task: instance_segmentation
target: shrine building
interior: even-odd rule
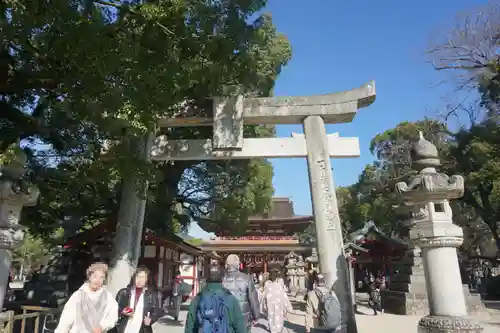
[[[375,276],[384,276],[387,282],[391,281],[395,271],[394,263],[400,262],[405,253],[407,246],[404,242],[396,237],[387,235],[371,221],[364,223],[364,227],[348,234],[348,240],[366,251],[356,251],[351,258],[352,263],[355,274],[356,281],[363,281],[364,276],[369,273]]]
[[[312,247],[300,244],[295,234],[304,231],[313,221],[313,216],[309,215],[305,216],[298,216],[294,214],[293,203],[289,198],[277,197],[272,198],[270,212],[262,216],[256,216],[249,218],[246,233],[242,236],[231,236],[230,231],[222,231],[216,232],[216,237],[202,243],[201,247],[204,252],[216,252],[224,262],[227,256],[231,254],[238,254],[242,263],[242,268],[248,272],[263,273],[267,272],[270,268],[283,266],[285,262],[285,256],[290,253],[293,252],[304,257],[310,253]]]

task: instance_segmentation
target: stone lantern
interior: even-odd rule
[[[319,260],[317,251],[316,247],[313,247],[311,256],[310,256],[306,258],[306,262],[308,262],[311,270],[318,272],[318,266]]]
[[[35,205],[39,194],[38,189],[27,182],[24,176],[26,171],[25,166],[28,159],[21,148],[17,145],[10,151],[6,153],[8,160],[0,169],[0,269],[0,312],[3,307],[3,303],[12,261],[12,251],[22,242],[24,235],[22,227],[19,223],[20,216],[23,206],[30,206]]]
[[[289,292],[293,295],[295,296],[297,292],[297,260],[297,256],[293,251],[286,256],[287,264],[285,267],[286,268],[286,272]]]
[[[306,278],[307,274],[306,270],[307,266],[308,266],[306,262],[304,261],[302,256],[298,256],[298,261],[296,264],[297,286],[297,295],[302,296],[303,296],[307,293],[306,286]]]
[[[482,332],[482,328],[476,323],[467,318],[467,309],[463,291],[456,249],[463,241],[463,233],[461,228],[453,224],[451,207],[448,200],[461,197],[464,192],[464,181],[462,176],[449,176],[437,172],[436,168],[441,164],[436,147],[424,138],[421,132],[420,137],[412,149],[412,167],[419,173],[410,179],[408,183],[402,182],[396,184],[396,190],[402,198],[407,206],[411,207],[411,219],[409,236],[415,246],[420,247],[425,276],[428,301],[430,314],[419,321],[418,329],[420,333]]]

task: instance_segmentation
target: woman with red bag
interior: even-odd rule
[[[148,286],[151,281],[149,271],[146,267],[138,267],[131,280],[129,286],[120,290],[116,297],[119,308],[119,320],[116,328],[118,333],[152,333],[152,324],[160,317],[160,312],[157,295],[152,288]]]

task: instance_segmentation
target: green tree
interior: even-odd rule
[[[48,234],[68,218],[83,227],[117,218],[117,204],[126,180],[133,176],[151,181],[152,189],[148,194],[148,205],[153,225],[165,223],[184,226],[203,211],[222,221],[224,216],[246,216],[250,210],[264,210],[271,193],[271,167],[266,161],[242,161],[227,163],[165,163],[159,166],[144,165],[134,149],[127,144],[127,138],[139,137],[155,129],[156,119],[176,115],[209,115],[206,100],[208,96],[237,94],[269,96],[277,76],[290,57],[290,46],[285,37],[277,33],[269,16],[256,14],[265,5],[265,1],[233,1],[229,2],[195,1],[164,2],[67,1],[57,0],[50,3],[24,3],[16,1],[2,3],[0,65],[2,73],[0,85],[0,152],[19,138],[27,144],[34,180],[42,190],[39,206],[25,210],[24,222],[36,231]],[[222,181],[229,192],[220,191],[207,202],[205,195],[214,190],[208,187],[203,194],[186,198],[183,187],[192,172],[200,170],[198,185],[207,179]],[[206,129],[166,130],[170,139],[209,137]],[[162,218],[158,207],[178,207],[177,202],[182,205],[181,213],[169,219]],[[264,127],[253,127],[250,131],[261,137]],[[221,197],[233,190],[242,197]],[[169,193],[163,200],[161,193]]]
[[[411,152],[413,143],[418,139],[419,132],[422,132],[427,139],[436,144],[437,148],[443,155],[447,154],[447,146],[449,138],[449,132],[446,126],[438,121],[427,119],[422,121],[412,122],[402,122],[395,127],[375,136],[371,142],[370,150],[377,158],[376,162],[367,166],[360,176],[358,181],[354,186],[359,196],[359,202],[364,203],[366,212],[365,221],[371,220],[388,235],[397,229],[395,207],[401,203],[394,190],[396,182],[405,181],[414,173],[411,167],[412,156]]]
[[[500,250],[500,134],[500,130],[497,125],[491,122],[487,122],[482,124],[472,126],[469,130],[460,130],[455,136],[455,141],[450,150],[450,155],[453,159],[453,172],[465,176],[465,193],[461,200],[468,205],[473,208],[492,233],[492,234]]]
[[[401,204],[394,190],[395,183],[399,181],[406,181],[414,172],[411,168],[411,145],[417,138],[418,131],[422,131],[427,139],[435,144],[439,151],[442,165],[442,172],[449,174],[457,174],[465,176],[465,195],[458,200],[462,203],[452,205],[459,224],[465,226],[470,225],[472,229],[477,230],[477,234],[483,234],[482,228],[477,228],[474,222],[479,220],[484,222],[498,244],[500,213],[499,181],[500,163],[500,138],[498,126],[491,121],[487,121],[473,126],[469,129],[462,129],[455,133],[449,131],[442,123],[432,120],[426,120],[413,123],[401,123],[394,128],[376,136],[372,141],[372,151],[377,153],[378,160],[375,164],[366,168],[360,177],[360,181],[355,186],[363,201],[370,206],[368,217],[388,232],[396,227],[392,225],[395,215],[394,207]]]
[[[20,274],[23,274],[41,265],[47,264],[49,251],[48,248],[41,238],[36,237],[30,234],[26,234],[20,246],[16,248],[13,252],[13,261],[19,266]]]
[[[445,32],[430,50],[435,69],[451,74],[459,89],[462,93],[466,92],[467,99],[474,101],[468,107],[462,105],[451,107],[447,115],[461,117],[460,111],[465,111],[469,123],[453,135],[453,142],[450,146],[450,153],[449,160],[452,166],[449,171],[464,175],[466,182],[465,195],[461,200],[473,211],[472,215],[477,215],[488,227],[500,250],[499,227],[500,215],[499,184],[499,164],[498,153],[500,110],[500,72],[498,48],[498,29],[500,25],[500,8],[496,5],[489,5],[460,17],[453,27]]]

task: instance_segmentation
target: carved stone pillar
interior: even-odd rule
[[[263,256],[263,267],[264,273],[267,273],[268,271],[268,257],[266,253]]]
[[[411,207],[411,224],[410,237],[416,246],[421,247],[425,282],[430,313],[419,321],[418,328],[419,332],[424,333],[481,332],[482,328],[476,323],[467,318],[467,309],[463,291],[456,249],[463,241],[463,233],[461,228],[453,224],[452,217],[452,211],[448,200],[462,197],[464,190],[464,179],[460,176],[449,177],[436,171],[436,167],[440,165],[437,149],[420,134],[420,139],[412,148],[412,165],[419,173],[410,179],[408,184],[401,182],[396,185],[396,189],[407,205]]]
[[[287,261],[287,265],[285,266],[286,270],[286,274],[288,285],[288,289],[290,293],[291,294],[295,296],[297,292],[297,280],[296,282],[297,274],[297,265],[296,267],[297,260],[297,256],[295,253],[291,252],[285,257]]]
[[[307,263],[302,260],[302,256],[299,256],[299,260],[296,264],[296,275],[297,275],[296,279],[297,285],[296,284],[297,290],[297,295],[302,296],[306,294],[306,278],[307,274],[306,270],[307,266]]]
[[[19,223],[20,216],[23,206],[28,206],[35,205],[40,191],[35,187],[30,185],[24,178],[26,161],[26,157],[23,151],[18,147],[13,149],[13,155],[11,160],[5,165],[1,167],[0,184],[0,312],[3,307],[3,303],[12,261],[12,250],[23,241],[24,234]]]

